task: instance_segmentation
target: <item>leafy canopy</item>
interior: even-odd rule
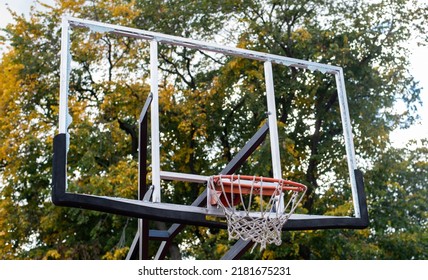
[[[426,44],[428,6],[413,1],[341,1],[299,0],[277,1],[269,0],[233,1],[180,0],[158,1],[89,1],[59,1],[42,11],[32,10],[29,19],[12,12],[15,22],[7,26],[4,41],[11,45],[0,64],[0,254],[6,259],[123,259],[137,230],[134,219],[85,210],[54,207],[50,200],[52,138],[57,133],[59,84],[60,19],[64,13],[83,18],[231,45],[281,55],[342,66],[344,70],[355,143],[360,168],[364,171],[371,223],[367,230],[337,230],[289,232],[283,234],[283,246],[274,246],[244,257],[271,259],[426,259],[428,250],[427,215],[427,158],[426,141],[420,147],[392,148],[389,141],[389,134],[394,128],[411,126],[417,119],[420,89],[409,71],[409,52],[405,43],[417,36],[421,44]],[[81,193],[137,198],[137,122],[142,105],[149,93],[148,76],[148,44],[144,41],[75,29],[72,34],[71,56],[73,61],[70,82],[71,144],[68,156],[69,190]],[[215,55],[182,47],[160,46],[160,85],[162,169],[197,174],[218,173],[265,121],[266,113],[262,63],[246,59]],[[338,103],[332,77],[275,65],[274,79],[280,131],[281,154],[284,177],[305,183],[311,188],[299,212],[352,215]],[[230,247],[225,230],[189,227],[174,239],[168,258],[191,257],[202,259],[220,258]],[[190,204],[205,187],[200,185],[165,183],[162,188],[164,201]],[[265,141],[239,172],[249,174],[270,175],[269,141]],[[402,100],[409,109],[400,115],[394,109],[394,104]],[[151,227],[163,229],[169,225],[153,221]],[[154,243],[150,249],[153,255],[158,244]]]

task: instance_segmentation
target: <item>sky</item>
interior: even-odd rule
[[[410,43],[412,54],[410,58],[411,64],[411,74],[419,81],[419,85],[423,88],[421,92],[421,99],[423,103],[422,107],[420,107],[419,114],[421,118],[417,124],[408,129],[402,130],[399,129],[394,131],[390,136],[394,146],[401,147],[405,145],[410,139],[417,139],[428,138],[428,76],[426,73],[426,66],[428,55],[428,47],[417,47],[415,43],[411,42]],[[0,28],[4,28],[9,23],[13,21],[6,7],[8,7],[20,14],[28,14],[30,9],[31,4],[36,2],[32,0],[0,0]],[[43,2],[51,5],[56,1],[52,0],[43,0]],[[398,104],[396,110],[401,111],[405,109],[402,105]],[[5,46],[0,46],[0,55],[2,50]],[[428,2],[428,0],[420,0],[424,2]],[[2,33],[0,30],[0,36]]]

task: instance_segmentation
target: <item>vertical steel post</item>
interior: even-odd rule
[[[152,199],[153,202],[161,202],[160,181],[160,159],[159,118],[159,105],[158,82],[158,43],[155,39],[150,42],[150,75],[151,91],[153,98],[151,105],[151,142],[152,150],[151,148],[152,158],[152,184],[154,188]]]
[[[69,113],[68,104],[69,77],[71,66],[70,41],[70,37],[69,33],[70,29],[70,25],[67,18],[63,17],[61,25],[62,29],[61,32],[61,49],[60,72],[60,89],[59,112],[59,134],[66,134],[66,155],[69,149],[70,141],[70,136],[68,132],[68,127],[71,122],[71,117]],[[65,189],[69,188],[68,187],[67,176],[65,179]]]
[[[265,80],[267,100],[269,129],[272,163],[273,177],[277,179],[282,179],[282,175],[280,158],[279,143],[277,121],[273,78],[272,64],[269,60],[264,63]],[[281,214],[284,210],[285,204],[284,198],[284,194],[282,193],[276,197],[276,210]]]
[[[361,217],[359,200],[355,174],[356,167],[355,152],[353,142],[352,130],[349,112],[346,94],[344,77],[343,70],[341,69],[335,74],[338,96],[339,104],[341,115],[343,131],[344,138],[348,164],[348,171],[349,169],[351,188],[352,192],[354,209],[356,219]]]
[[[70,60],[70,41],[69,32],[70,26],[67,18],[63,17],[62,19],[61,49],[60,74],[60,89],[59,112],[59,133],[63,134],[67,133],[67,128],[69,124],[68,103],[68,90],[69,82]]]
[[[265,82],[266,86],[268,116],[269,130],[271,150],[272,162],[273,173],[273,177],[277,179],[281,179],[282,175],[280,161],[279,143],[278,136],[277,118],[274,91],[273,77],[272,68],[272,64],[269,60],[264,63]]]

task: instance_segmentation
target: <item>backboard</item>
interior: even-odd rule
[[[341,67],[200,41],[120,26],[69,17],[64,17],[62,23],[61,68],[59,118],[59,132],[54,142],[53,202],[58,205],[86,208],[145,219],[212,227],[225,227],[225,223],[209,217],[222,215],[221,210],[206,206],[210,199],[208,191],[199,191],[204,187],[195,187],[198,194],[193,203],[171,204],[163,196],[174,192],[174,182],[189,182],[191,186],[206,185],[210,175],[239,173],[247,161],[254,161],[247,170],[257,170],[257,166],[267,174],[257,174],[280,179],[293,174],[298,167],[284,166],[282,155],[287,156],[287,143],[299,124],[293,117],[294,111],[290,111],[287,118],[279,117],[277,112],[287,109],[276,93],[275,77],[289,71],[301,71],[295,82],[310,84],[311,79],[322,77],[334,85],[336,109],[341,131],[336,149],[343,149],[343,153],[337,153],[347,166],[347,179],[340,191],[348,195],[352,205],[349,215],[337,216],[326,213],[305,213],[297,209],[282,230],[341,228],[365,228],[368,223],[367,209],[361,172],[357,170],[351,123],[346,94],[344,75]],[[135,82],[139,80],[150,87],[145,103],[133,104],[142,109],[137,120],[139,129],[138,140],[138,199],[133,199],[104,195],[86,194],[67,190],[71,176],[76,179],[76,169],[72,175],[67,165],[68,151],[74,140],[79,139],[72,133],[80,130],[73,128],[71,114],[84,111],[87,119],[96,118],[107,104],[102,102],[103,108],[94,108],[97,103],[85,102],[85,107],[71,97],[70,80],[74,65],[73,57],[78,57],[77,45],[91,45],[92,41],[74,42],[74,29],[92,34],[97,34],[105,43],[114,48],[114,38],[127,38],[117,44],[128,48],[121,54],[139,56],[142,66],[134,73],[125,72],[126,78]],[[183,172],[186,168],[178,167],[164,159],[177,156],[177,151],[171,152],[165,142],[171,141],[178,145],[179,132],[184,132],[194,129],[189,146],[180,149],[180,153],[191,152],[198,142],[211,141],[202,148],[205,163],[199,174]],[[234,104],[254,101],[259,105],[255,107],[266,114],[260,118],[260,112],[248,112],[241,108],[234,121],[222,124],[225,131],[241,123],[249,128],[245,135],[217,135],[208,133],[210,127],[224,122],[226,113],[233,115]],[[203,89],[194,84],[192,74],[204,67],[224,69],[226,78],[210,77],[211,84]],[[99,70],[94,70],[96,77],[91,77],[91,83],[103,80],[103,66],[113,68],[112,57],[97,59]],[[193,51],[193,61],[183,54],[181,63],[188,71],[187,76],[180,72],[174,62],[174,51],[182,54],[188,50]],[[238,63],[249,63],[255,70],[250,73],[235,73],[241,71],[231,68]],[[173,106],[192,106],[196,109],[187,114],[177,114]],[[222,161],[214,158],[226,150],[223,144],[233,142],[235,147],[227,150],[229,157],[225,156]],[[111,91],[119,91],[119,83],[111,85],[114,72],[110,72],[108,86]],[[180,89],[177,76],[193,90],[187,97],[190,90]],[[175,122],[179,129],[172,132],[167,127]],[[73,91],[79,86],[79,80],[73,79]],[[103,132],[109,129],[106,125],[99,125],[99,130]],[[294,104],[295,111],[301,106],[313,107],[306,104]],[[310,119],[300,120],[307,125],[312,123]],[[335,180],[338,175],[330,173],[330,180]],[[119,121],[119,125],[126,130],[126,123]],[[120,70],[126,69],[127,65],[123,61]],[[197,111],[198,102],[205,105]],[[101,99],[106,99],[108,95],[101,93]],[[316,94],[309,99],[316,102]],[[125,100],[127,95],[122,95],[120,102]],[[218,107],[217,100],[225,101]],[[222,82],[229,83],[225,90]],[[192,157],[186,163],[193,164]],[[195,111],[204,113],[192,115]],[[197,61],[198,67],[191,65]],[[234,72],[236,76],[234,82],[232,77]],[[258,85],[252,87],[251,81]],[[87,90],[88,95],[95,93]],[[204,59],[213,63],[204,63]],[[302,89],[296,89],[297,95]],[[304,166],[307,162],[298,162]]]

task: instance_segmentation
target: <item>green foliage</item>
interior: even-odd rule
[[[10,43],[11,48],[2,58],[0,66],[0,255],[5,259],[124,259],[136,231],[136,220],[98,212],[56,207],[50,201],[52,140],[57,128],[59,80],[60,19],[63,12],[79,17],[203,40],[217,40],[249,49],[342,66],[344,70],[356,149],[364,172],[369,207],[370,227],[364,230],[334,230],[285,232],[282,247],[270,246],[262,252],[247,253],[243,258],[282,259],[427,259],[428,246],[427,187],[428,152],[425,141],[421,146],[398,149],[390,146],[388,133],[398,127],[409,127],[417,118],[420,90],[409,72],[408,51],[405,44],[413,36],[426,36],[428,7],[413,1],[378,1],[372,4],[362,1],[327,1],[313,0],[273,1],[264,0],[238,1],[177,0],[171,1],[81,1],[59,1],[44,12],[33,11],[28,19],[13,13],[16,22],[6,28],[7,36],[1,40]],[[90,32],[85,29],[75,29],[72,34],[71,55],[73,62],[70,80],[71,145],[68,156],[69,190],[81,193],[135,198],[137,193],[137,122],[141,108],[150,90],[148,84],[148,44],[140,40]],[[266,111],[262,63],[241,58],[223,57],[182,47],[169,47],[161,45],[159,70],[163,73],[160,89],[162,170],[201,174],[217,174],[265,121]],[[333,79],[327,75],[274,65],[274,80],[280,132],[281,154],[284,177],[305,183],[311,187],[299,212],[352,215],[338,104]],[[174,248],[181,251],[181,256],[202,259],[219,259],[232,244],[224,230],[188,227],[175,238]],[[164,183],[162,198],[166,202],[190,204],[205,187],[200,185]],[[269,141],[265,141],[238,172],[249,174],[270,175]],[[392,109],[396,101],[403,101],[409,109],[402,115]],[[151,226],[163,230],[168,225],[156,222]],[[171,252],[168,258],[181,257]],[[153,243],[150,251],[153,255],[156,249]],[[426,44],[427,37],[419,41]]]

